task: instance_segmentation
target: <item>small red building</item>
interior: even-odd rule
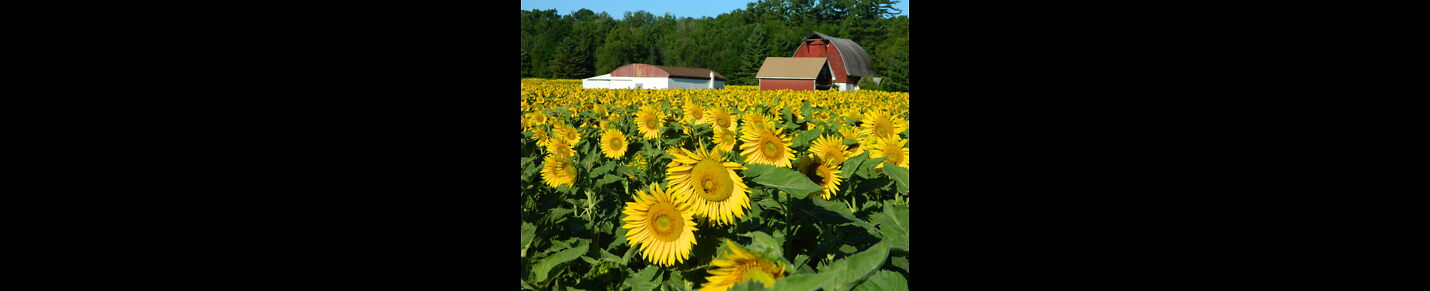
[[[834,88],[840,90],[858,90],[857,85],[862,78],[873,76],[869,57],[863,48],[853,41],[848,39],[831,37],[814,31],[811,35],[807,36],[796,50],[793,57],[818,57],[827,58],[832,75]]]
[[[759,80],[759,90],[776,90],[780,89],[799,90],[828,90],[831,86],[832,76],[828,60],[822,57],[814,58],[794,58],[770,57],[765,60],[755,77]]]

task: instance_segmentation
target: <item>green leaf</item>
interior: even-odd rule
[[[539,282],[543,282],[547,280],[549,271],[553,268],[581,257],[588,250],[588,245],[584,241],[575,247],[563,250],[557,253],[542,259],[531,267],[534,281]]]
[[[837,261],[831,264],[826,268],[829,270],[821,270],[821,273],[833,273],[837,279],[829,287],[834,290],[847,290],[853,287],[855,283],[862,281],[871,274],[882,266],[886,260],[889,252],[888,246],[884,243],[880,242],[862,252],[858,253]]]
[[[747,169],[740,172],[740,175],[743,177],[753,178],[758,177],[773,171],[773,170],[779,168],[777,167],[760,164],[750,164],[745,166]]]
[[[639,290],[646,291],[653,290],[660,285],[660,277],[656,275],[658,274],[658,268],[652,265],[645,268],[638,272],[634,273],[624,281],[622,282],[622,286],[630,288],[633,290]]]
[[[757,202],[759,206],[769,209],[775,209],[780,211],[784,211],[784,207],[777,202],[776,199],[765,199]]]
[[[889,243],[892,248],[909,251],[909,210],[903,206],[894,206],[893,203],[885,203],[883,211],[874,215],[870,219],[876,223],[885,242]]]
[[[603,165],[592,170],[590,175],[594,177],[595,176],[599,176],[606,173],[620,164],[618,162],[610,161]]]
[[[891,263],[892,265],[901,269],[905,272],[909,272],[908,258],[905,256],[896,256],[891,258]]]
[[[805,131],[797,135],[792,141],[791,148],[798,148],[803,147],[813,140],[819,137],[823,133],[818,128]]]
[[[688,290],[687,286],[688,282],[682,278],[680,272],[676,272],[672,271],[667,273],[669,277],[665,280],[664,284],[667,290]]]
[[[622,179],[621,177],[608,174],[605,174],[602,179],[599,180],[594,184],[598,187],[604,185],[621,180]]]
[[[748,247],[750,251],[756,253],[767,256],[771,259],[778,259],[783,260],[784,256],[782,251],[783,247],[783,241],[760,231],[756,231],[743,235],[752,238],[752,243]]]
[[[802,120],[807,122],[809,118],[813,116],[813,110],[810,103],[807,101],[803,101],[800,112],[806,118]]]
[[[784,126],[787,128],[792,128],[796,127],[793,120],[792,113],[789,109],[782,106],[780,112],[782,115],[785,122]]]
[[[612,262],[623,265],[624,263],[621,257],[615,255],[605,250],[599,250],[600,256],[600,260]]]
[[[767,173],[753,180],[754,182],[781,190],[794,196],[795,198],[804,199],[812,192],[818,191],[824,188],[811,181],[805,174],[786,168],[774,168]]]
[[[811,199],[812,204],[820,208],[817,209],[796,208],[816,218],[828,222],[841,224],[846,223],[852,223],[863,228],[872,235],[878,235],[879,231],[874,225],[857,217],[850,209],[842,204],[820,198]]]
[[[848,158],[843,164],[841,168],[842,170],[840,174],[846,181],[854,174],[862,163],[868,160],[869,153],[867,151],[854,157]]]
[[[550,210],[542,219],[538,221],[538,224],[545,225],[550,225],[559,223],[564,220],[566,215],[575,212],[571,209],[561,208],[556,208]]]
[[[833,283],[837,278],[835,274],[829,273],[808,273],[804,274],[792,275],[776,282],[772,289],[777,290],[814,290]]]
[[[797,271],[799,267],[804,266],[809,261],[810,257],[805,254],[800,254],[795,257],[794,262],[788,270],[790,270],[792,274]]]
[[[885,157],[871,158],[861,163],[860,168],[858,174],[862,177],[871,179],[878,178],[878,174],[872,171],[875,167],[883,162],[887,157],[886,155]]]
[[[534,235],[536,230],[535,226],[531,224],[526,222],[522,222],[521,227],[521,256],[524,257],[526,256],[527,250]]]
[[[857,291],[881,291],[888,290],[893,291],[904,290],[908,290],[907,281],[902,275],[896,272],[885,270],[880,270],[852,290]]]
[[[614,232],[612,241],[610,242],[606,248],[608,250],[613,249],[618,246],[623,245],[627,243],[626,236],[628,229],[621,227],[616,227]]]
[[[749,189],[751,193],[748,194],[749,199],[752,201],[758,201],[770,198],[769,197],[768,193],[760,189],[756,188],[751,188],[753,189]]]
[[[902,168],[888,162],[884,162],[883,172],[893,180],[897,186],[898,191],[899,193],[908,194],[909,181],[909,173],[908,169]]]
[[[753,280],[749,281],[738,283],[731,287],[725,290],[728,291],[750,291],[771,290],[764,287],[763,283]]]

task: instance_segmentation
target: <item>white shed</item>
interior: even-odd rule
[[[661,89],[676,88],[699,89],[717,89],[725,87],[725,78],[718,73],[708,69],[662,66],[643,64],[630,64],[613,70],[612,73],[583,79],[583,88],[590,89],[604,88],[615,89]]]

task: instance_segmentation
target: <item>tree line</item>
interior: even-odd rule
[[[862,89],[909,92],[908,71],[909,18],[893,7],[896,0],[761,0],[745,4],[746,8],[738,9],[712,17],[678,17],[668,14],[657,16],[645,11],[625,12],[618,21],[606,13],[596,13],[583,8],[568,15],[561,15],[555,10],[521,10],[520,70],[523,77],[578,79],[607,73],[620,66],[632,63],[707,68],[720,72],[730,85],[756,85],[755,74],[766,57],[791,57],[804,37],[815,31],[835,37],[851,39],[868,52],[876,76],[882,78],[882,83],[876,86],[866,77]]]

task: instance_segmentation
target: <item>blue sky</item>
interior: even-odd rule
[[[603,0],[591,1],[569,0],[521,0],[521,10],[539,9],[541,10],[556,9],[559,14],[564,16],[583,8],[592,10],[597,13],[606,12],[612,17],[619,19],[623,17],[623,13],[644,10],[658,16],[668,13],[678,17],[690,17],[697,18],[705,16],[711,17],[737,9],[744,9],[747,3],[754,2],[754,0],[707,0],[699,1],[677,0]],[[900,15],[909,16],[909,0],[902,0],[893,6],[903,11]]]

